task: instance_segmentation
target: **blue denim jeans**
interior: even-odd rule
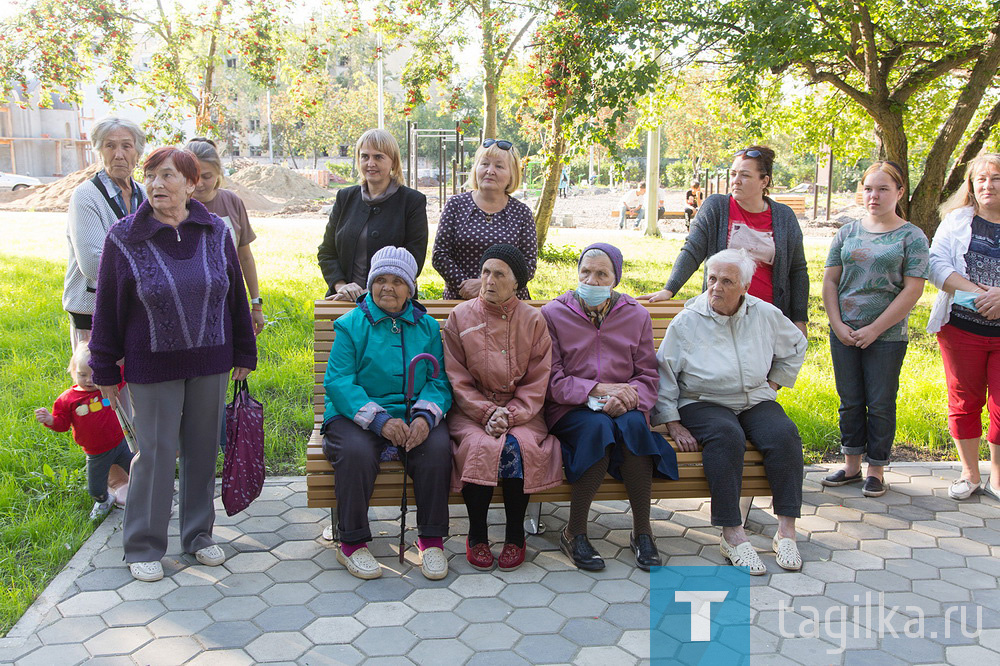
[[[841,437],[841,452],[847,455],[865,455],[868,463],[877,467],[888,464],[896,428],[896,402],[900,374],[908,343],[904,341],[876,341],[865,349],[844,345],[831,330],[830,334],[831,354],[837,390],[841,401],[839,410]]]

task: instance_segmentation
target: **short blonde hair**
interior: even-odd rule
[[[494,143],[487,147],[481,145],[477,150],[473,159],[471,172],[468,184],[471,189],[475,190],[479,188],[476,166],[483,157],[493,159],[501,155],[509,156],[511,176],[511,181],[505,190],[506,195],[518,190],[522,181],[521,167],[521,160],[516,146],[512,145],[509,150],[504,150]]]
[[[970,161],[962,184],[956,192],[939,207],[939,214],[942,219],[949,213],[959,208],[972,206],[975,213],[979,214],[979,205],[975,197],[973,181],[979,172],[988,165],[991,165],[1000,172],[1000,154],[990,153],[984,153]]]
[[[213,142],[207,139],[201,138],[195,138],[188,142],[183,149],[194,155],[202,166],[208,165],[214,169],[218,175],[214,189],[217,190],[221,187],[224,177],[224,171],[221,158]]]
[[[66,371],[72,375],[82,365],[87,366],[91,358],[91,353],[88,344],[84,341],[78,344],[71,357]]]
[[[398,186],[404,183],[402,171],[401,154],[399,146],[393,135],[384,129],[369,129],[363,133],[356,143],[355,160],[360,172],[360,181],[362,185],[367,183],[364,171],[360,169],[360,155],[362,147],[367,146],[390,157],[392,164],[390,171],[390,177]]]

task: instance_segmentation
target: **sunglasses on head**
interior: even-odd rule
[[[195,137],[190,140],[190,142],[202,142],[206,143],[210,145],[214,148],[218,148],[217,147],[216,143],[212,140],[208,138],[204,137]]]
[[[761,151],[754,149],[745,149],[737,152],[736,156],[744,155],[751,158],[756,158],[762,155]]]
[[[491,138],[485,140],[482,144],[483,147],[488,148],[495,144],[499,149],[507,151],[511,150],[513,145],[510,141],[504,140],[498,140]]]

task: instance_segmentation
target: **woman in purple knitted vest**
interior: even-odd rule
[[[180,456],[179,513],[182,549],[203,565],[216,566],[225,562],[225,553],[213,542],[215,465],[228,374],[241,381],[256,367],[256,343],[237,253],[224,222],[191,197],[200,175],[197,158],[172,146],[153,150],[143,165],[148,201],[108,231],[99,270],[91,346],[94,381],[113,405],[118,401],[119,359],[124,359],[125,377],[130,387],[138,454],[134,460],[123,532],[125,558],[135,579],[149,582],[161,579],[173,493],[175,461]]]

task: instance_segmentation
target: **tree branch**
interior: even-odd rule
[[[813,83],[829,83],[867,110],[872,113],[876,108],[872,94],[863,92],[847,83],[844,79],[831,72],[824,72],[818,71],[815,63],[808,61],[800,63],[808,73]]]
[[[978,44],[962,51],[950,54],[939,59],[917,68],[902,78],[896,85],[891,95],[892,100],[903,104],[921,87],[952,70],[978,58],[982,51],[984,45]]]
[[[940,202],[944,201],[960,187],[965,175],[967,164],[978,155],[989,138],[993,129],[1000,120],[1000,100],[998,100],[986,115],[972,136],[953,166],[940,195]]]
[[[516,45],[526,32],[537,16],[532,15],[512,39],[506,51],[500,60],[496,68],[498,80],[500,78],[505,67]]]

